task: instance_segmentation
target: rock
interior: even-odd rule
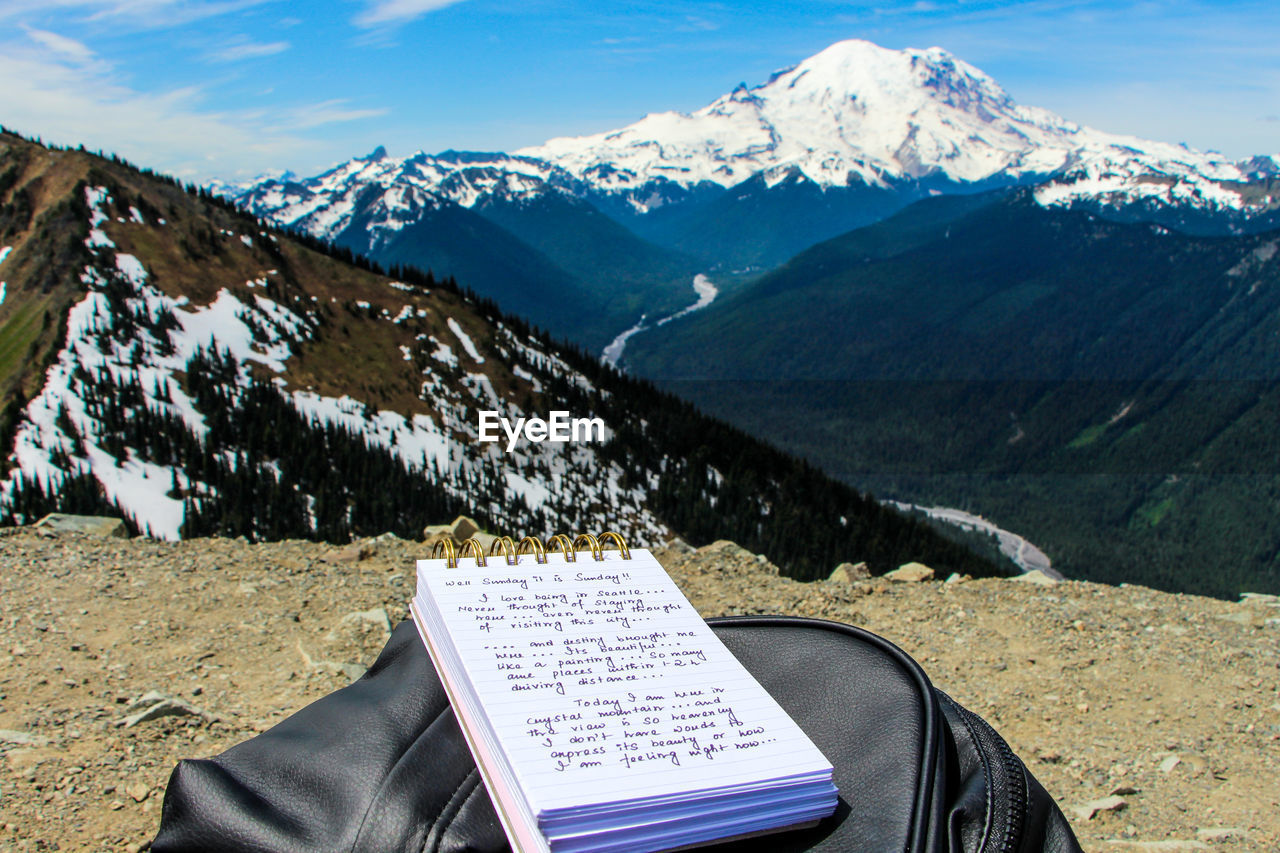
[[[853,563],[845,562],[838,565],[830,575],[829,580],[845,583],[850,583],[868,579],[872,576],[866,562]]]
[[[374,543],[366,541],[352,543],[324,557],[325,561],[330,563],[345,562],[350,563],[362,561],[376,554],[378,548]]]
[[[735,557],[753,559],[757,556],[748,550],[729,540],[717,540],[696,550],[698,554],[707,555],[714,555],[722,557]]]
[[[935,576],[934,570],[926,565],[916,562],[911,562],[902,565],[898,568],[885,574],[885,578],[895,582],[920,582],[933,580]]]
[[[0,744],[17,746],[38,747],[48,746],[52,743],[51,739],[42,735],[21,731],[0,729]]]
[[[206,719],[215,719],[212,715],[182,699],[164,694],[158,691],[151,690],[126,709],[126,716],[117,721],[115,725],[129,727],[165,716],[196,716]]]
[[[1109,796],[1127,796],[1139,793],[1139,790],[1129,785],[1116,785],[1109,792]]]
[[[1126,800],[1117,795],[1111,795],[1075,806],[1072,810],[1079,821],[1090,821],[1097,813],[1105,811],[1120,811],[1126,808],[1128,804]]]
[[[123,538],[130,538],[125,522],[118,518],[93,516],[83,516],[58,513],[52,513],[45,516],[35,523],[35,527],[57,533],[78,533],[97,536]]]
[[[1110,839],[1107,843],[1122,850],[1149,851],[1160,851],[1160,853],[1180,853],[1180,851],[1190,851],[1208,849],[1204,843],[1196,840],[1185,840],[1171,839],[1155,841],[1138,841],[1123,839]]]
[[[953,572],[952,574],[947,577],[945,582],[949,584],[954,584],[963,583],[972,580],[971,575]]]
[[[481,531],[477,523],[471,518],[464,516],[459,516],[449,525],[428,525],[423,529],[424,544],[431,546],[445,539],[453,539],[456,548],[468,539],[473,538],[477,539],[487,554],[493,543],[497,539],[496,535]]]
[[[1247,836],[1245,830],[1239,827],[1211,827],[1197,829],[1197,836],[1200,840],[1208,842],[1217,842],[1231,840],[1244,840]]]
[[[1041,570],[1036,569],[1011,577],[1012,580],[1035,585],[1046,586],[1053,586],[1059,583],[1057,579],[1050,576]]]
[[[1240,594],[1240,603],[1272,607],[1280,607],[1280,595],[1246,592]]]
[[[1161,761],[1158,768],[1161,773],[1167,774],[1172,772],[1181,762],[1181,757],[1175,754],[1167,757]]]
[[[690,545],[678,536],[674,536],[662,546],[667,550],[684,555],[695,553],[696,550]]]
[[[368,610],[349,613],[341,619],[343,623],[363,623],[372,625],[381,630],[385,637],[389,638],[391,631],[390,619],[385,608],[375,608]]]
[[[439,524],[441,525],[427,525],[423,530],[423,535],[424,543],[428,545],[432,545],[446,538],[452,538],[452,525]]]
[[[1265,626],[1267,621],[1263,613],[1252,609],[1234,609],[1227,613],[1212,614],[1214,618],[1248,627],[1260,628]]]
[[[296,648],[303,660],[306,667],[315,670],[333,673],[341,673],[351,681],[356,681],[367,672],[367,668],[359,664],[332,660],[314,660],[298,640],[296,644]]]
[[[461,515],[454,519],[450,526],[452,535],[457,541],[462,542],[469,538],[473,537],[480,532],[480,527],[474,520],[466,516]]]
[[[150,795],[150,788],[147,784],[140,782],[135,782],[125,787],[125,793],[136,802],[142,802]]]

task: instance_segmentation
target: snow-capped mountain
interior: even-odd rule
[[[410,265],[457,277],[506,308],[596,351],[645,314],[671,314],[692,298],[688,283],[700,272],[722,277],[768,270],[821,241],[881,220],[923,197],[1034,184],[1042,206],[1084,206],[1121,219],[1154,221],[1177,229],[1210,234],[1266,229],[1280,222],[1277,159],[1266,156],[1235,164],[1221,155],[1089,129],[1037,107],[1018,105],[991,77],[939,48],[892,50],[854,39],[838,43],[753,87],[742,85],[694,113],[659,112],[618,130],[576,138],[559,138],[509,154],[455,152],[392,157],[381,148],[306,179],[287,174],[242,186],[218,185],[214,190],[271,222],[316,235],[386,264]],[[625,273],[611,258],[627,258]]]
[[[373,249],[416,220],[424,209],[436,210],[451,203],[468,209],[484,198],[516,199],[533,197],[551,188],[579,194],[585,187],[567,172],[541,160],[520,156],[447,151],[436,156],[418,152],[406,158],[391,158],[381,146],[367,156],[354,158],[314,177],[300,180],[290,175],[267,179],[246,185],[214,185],[220,193],[237,199],[243,206],[278,223],[298,228],[327,240],[336,240],[357,216],[364,215]]]
[[[667,112],[649,115],[626,128],[583,137],[559,138],[507,155],[445,153],[434,157],[420,152],[399,160],[380,150],[302,182],[268,181],[237,196],[259,214],[327,236],[336,236],[356,208],[355,195],[374,186],[380,190],[377,230],[390,228],[425,197],[409,191],[435,194],[468,208],[487,197],[520,198],[553,189],[585,196],[622,195],[637,212],[646,212],[701,184],[730,188],[759,175],[769,187],[798,174],[822,188],[895,187],[924,181],[962,186],[1051,181],[1040,198],[1045,205],[1103,197],[1112,203],[1145,199],[1234,210],[1261,209],[1274,201],[1252,197],[1234,185],[1274,174],[1275,160],[1257,157],[1252,165],[1182,146],[1111,134],[1082,126],[1042,109],[1017,104],[991,77],[940,48],[890,50],[862,40],[842,41],[755,86],[742,85],[694,113]]]
[[[516,153],[549,162],[602,189],[634,189],[658,178],[688,185],[706,181],[729,187],[762,172],[774,183],[795,169],[820,186],[884,185],[903,180],[941,177],[956,183],[978,183],[995,179],[1020,181],[1082,170],[1088,173],[1158,174],[1179,179],[1244,180],[1242,169],[1224,158],[1173,145],[1108,134],[1072,123],[1043,109],[1018,105],[991,77],[939,48],[890,50],[865,41],[843,41],[754,87],[741,86],[695,113],[657,113],[621,130],[579,138],[561,138]]]

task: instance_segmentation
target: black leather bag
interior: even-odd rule
[[[860,629],[826,621],[781,617],[738,617],[708,620],[724,643],[793,717],[833,764],[841,798],[836,813],[816,827],[718,846],[718,851],[938,851],[976,853],[1068,852],[1081,850],[1059,808],[993,728],[934,688],[915,661],[887,641]],[[427,851],[431,853],[507,850],[507,842],[437,676],[412,623],[403,622],[366,676],[305,708],[264,733],[209,760],[182,760],[171,775],[153,851]]]

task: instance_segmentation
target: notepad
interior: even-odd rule
[[[518,851],[659,851],[815,822],[833,813],[838,799],[830,764],[804,733],[716,637],[649,552],[593,549],[487,557],[419,560],[412,612],[513,848]]]

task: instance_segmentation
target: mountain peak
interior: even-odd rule
[[[754,87],[740,86],[695,113],[654,113],[619,131],[587,137],[553,139],[544,145],[518,152],[548,160],[579,177],[606,161],[629,170],[637,187],[662,178],[687,185],[709,182],[730,186],[763,171],[791,165],[822,186],[883,185],[886,178],[913,178],[938,172],[958,181],[982,180],[1025,159],[1027,152],[1075,128],[1059,118],[1019,108],[992,78],[940,48],[893,50],[862,40],[840,41]],[[1061,167],[1067,158],[1059,143],[1057,155],[1044,165],[1044,173]]]
[[[306,191],[272,200],[269,210],[254,206],[258,212],[290,221],[326,207],[315,194],[345,198],[366,181],[387,188],[402,182],[470,207],[486,197],[531,198],[551,188],[575,195],[599,191],[643,213],[676,200],[694,188],[733,187],[758,176],[770,189],[783,179],[811,182],[821,189],[853,187],[912,193],[1015,184],[1046,184],[1036,198],[1042,204],[1069,204],[1080,198],[1122,204],[1137,200],[1239,210],[1250,203],[1228,183],[1263,179],[1278,170],[1272,158],[1236,164],[1217,154],[1091,130],[1040,108],[1019,105],[992,77],[940,47],[891,49],[857,38],[836,43],[755,85],[741,83],[696,112],[655,112],[624,128],[582,137],[562,137],[508,154],[452,151],[391,159],[380,145],[370,156],[343,163],[308,184]],[[330,237],[347,224],[352,206],[346,203],[323,214]]]
[[[1142,175],[1158,174],[1194,182],[1244,179],[1241,169],[1220,156],[1172,145],[1107,134],[1080,126],[1047,111],[1017,104],[992,77],[940,47],[893,49],[854,38],[836,43],[753,87],[741,85],[694,113],[670,112],[650,114],[628,127],[592,136],[556,139],[516,153],[545,161],[588,183],[607,165],[613,178],[606,190],[646,192],[649,184],[734,186],[757,174],[783,174],[795,169],[821,187],[886,186],[923,179],[961,184],[1035,182],[1054,176],[1072,176],[1073,186],[1063,197],[1082,192],[1101,176],[1127,191],[1141,183]]]

